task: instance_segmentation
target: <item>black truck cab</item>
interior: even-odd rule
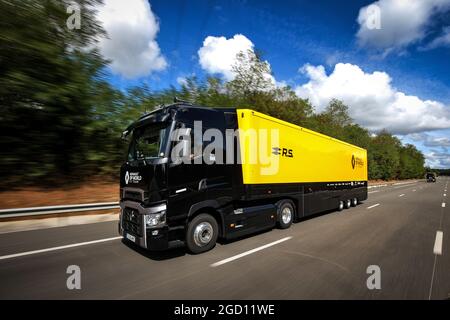
[[[216,238],[225,234],[224,215],[233,210],[231,203],[233,198],[242,193],[239,189],[242,185],[241,175],[236,172],[238,168],[234,165],[218,165],[175,163],[170,157],[174,143],[170,138],[177,128],[193,129],[195,120],[202,121],[202,130],[213,128],[220,130],[237,127],[235,110],[229,109],[217,109],[197,107],[182,103],[177,103],[154,111],[144,116],[127,128],[123,135],[131,135],[127,161],[121,166],[120,181],[120,200],[121,214],[119,226],[120,234],[142,247],[153,250],[162,250],[184,243],[188,222],[200,213],[207,213],[216,220],[203,225],[203,237],[198,236],[200,242],[209,236]],[[195,144],[202,144],[202,141],[196,141],[192,137],[189,157],[194,158],[202,154],[195,154]]]

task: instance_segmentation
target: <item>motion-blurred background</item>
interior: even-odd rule
[[[108,76],[108,69],[112,62],[102,55],[98,43],[109,36],[97,18],[96,9],[102,2],[94,0],[77,1],[81,20],[81,28],[69,30],[68,19],[74,11],[68,12],[69,1],[45,0],[0,0],[0,131],[0,179],[1,189],[11,197],[16,194],[17,201],[3,200],[2,207],[16,206],[25,195],[15,191],[30,188],[42,188],[52,196],[43,200],[40,192],[35,195],[36,204],[66,202],[67,196],[54,190],[106,183],[110,183],[107,189],[93,187],[83,191],[88,200],[114,198],[118,195],[115,188],[119,167],[123,161],[127,144],[119,138],[125,127],[139,116],[161,104],[173,102],[174,97],[211,107],[248,107],[368,149],[369,163],[369,178],[386,180],[416,178],[422,178],[426,171],[424,155],[412,144],[403,144],[396,136],[385,130],[371,132],[354,121],[350,115],[348,106],[341,100],[331,99],[325,109],[317,110],[308,99],[300,98],[291,86],[275,83],[270,65],[258,49],[238,52],[232,66],[233,78],[210,74],[202,76],[190,75],[162,88],[150,85],[147,81],[138,81],[126,87],[116,85]],[[182,6],[174,3],[173,11],[183,10]],[[124,47],[135,44],[124,41]],[[73,201],[80,201],[78,193]],[[95,192],[106,194],[96,197]]]

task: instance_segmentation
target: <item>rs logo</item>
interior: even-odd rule
[[[272,154],[276,155],[280,155],[284,157],[288,157],[292,158],[293,156],[293,150],[291,149],[282,148],[276,147],[272,147]]]

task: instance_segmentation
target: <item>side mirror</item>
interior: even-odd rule
[[[127,140],[128,136],[130,132],[127,130],[126,130],[122,132],[121,139],[123,140]]]

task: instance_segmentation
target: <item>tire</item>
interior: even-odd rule
[[[344,202],[343,201],[339,201],[338,210],[338,211],[342,211],[344,208]]]
[[[197,254],[205,252],[211,249],[215,246],[218,236],[219,229],[218,224],[215,218],[208,214],[198,214],[189,224],[187,229],[186,238],[186,244],[189,251],[194,254]]]
[[[351,207],[351,200],[349,199],[344,201],[344,205],[345,209],[347,209]]]
[[[277,201],[276,207],[277,205],[277,227],[281,229],[286,229],[290,227],[293,221],[295,214],[295,207],[292,201],[288,200],[282,200],[278,202]]]
[[[354,207],[356,207],[357,206],[359,201],[358,200],[357,198],[353,198],[352,201],[351,205]]]

